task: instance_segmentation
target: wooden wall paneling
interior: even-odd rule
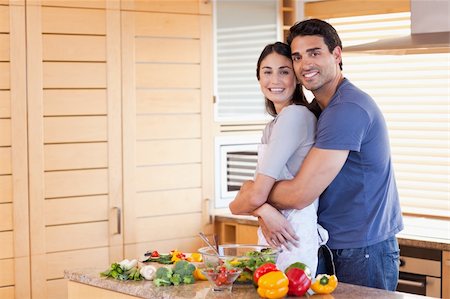
[[[107,132],[108,136],[108,179],[109,201],[108,211],[111,218],[109,228],[109,262],[112,263],[123,259],[124,255],[123,242],[124,242],[123,233],[123,186],[122,163],[123,152],[122,151],[122,89],[121,82],[122,78],[121,51],[121,23],[120,0],[114,1],[107,1],[107,12],[106,16],[107,26],[107,37],[106,41],[107,55],[107,86],[108,128]],[[117,213],[120,212],[119,220],[117,224]]]
[[[140,242],[175,239],[180,238],[186,238],[186,236],[194,236],[198,235],[199,229],[202,226],[201,221],[200,213],[194,213],[190,214],[184,213],[183,214],[138,218],[136,226],[136,241]],[[177,248],[179,249],[184,251],[184,248]],[[180,229],[180,224],[182,224],[182,229]],[[188,246],[187,244],[182,246]]]
[[[67,7],[78,8],[105,8],[106,6],[105,1],[103,0],[88,0],[90,1],[82,0],[63,0],[65,1],[57,0],[42,0],[42,5],[45,6]]]
[[[105,265],[109,263],[108,258],[109,254],[107,248],[101,247],[103,248],[94,248],[90,249],[76,250],[68,252],[64,252],[49,253],[47,257],[47,266],[45,270],[47,279],[56,279],[64,277],[64,270],[69,269],[74,269],[79,268],[79,264],[90,264],[92,268],[106,269]]]
[[[11,147],[9,146],[7,147],[0,147],[0,175],[11,174]]]
[[[105,35],[106,31],[106,11],[101,9],[80,9],[70,8],[48,7],[42,7],[42,33],[55,33],[76,34],[99,35]]]
[[[136,172],[136,191],[138,192],[156,190],[178,189],[185,188],[195,188],[201,186],[201,166],[198,164],[173,164],[175,165],[170,165],[146,167],[137,167]]]
[[[136,39],[136,62],[146,61],[159,62],[169,62],[173,63],[180,62],[200,63],[200,39],[177,39],[155,38],[147,38],[143,37]]]
[[[153,139],[176,138],[201,138],[201,115],[197,114],[162,114],[160,115],[138,115],[136,121],[137,122],[136,135],[138,140]]]
[[[0,119],[0,146],[10,146],[11,144],[11,119],[7,118],[3,119]]]
[[[0,271],[0,287],[14,285],[15,282],[14,277],[15,276],[14,269],[14,263],[13,259],[6,259],[4,260],[0,260],[0,269],[2,269],[2,271]]]
[[[95,194],[108,194],[108,173],[107,169],[83,169],[85,170],[65,171],[54,171],[45,173],[45,180],[44,184],[45,188],[45,198],[54,198],[74,196],[85,196]]]
[[[44,91],[44,116],[58,116],[81,115],[107,115],[107,95],[105,89],[48,89]]]
[[[3,231],[12,231],[13,229],[13,218],[12,207],[12,203],[2,203],[4,204],[0,204],[0,220],[1,218],[0,227],[0,232]]]
[[[346,0],[337,0],[333,1],[322,1],[305,3],[304,12],[305,17],[310,17],[326,19],[331,18],[368,15],[371,14],[382,14],[389,13],[406,12],[410,11],[410,0],[388,0],[368,1]]]
[[[108,224],[105,220],[104,222],[95,222],[89,223],[71,224],[59,226],[50,226],[46,228],[46,243],[47,251],[50,253],[62,251],[71,251],[79,249],[101,247],[107,248],[108,244]],[[82,263],[85,266],[91,266],[87,263]]]
[[[0,34],[0,61],[9,61],[10,54],[9,43],[9,34],[1,33]]]
[[[154,165],[172,163],[201,163],[201,139],[174,139],[176,140],[140,141],[136,143],[136,163],[139,165]]]
[[[173,190],[153,191],[138,193],[136,196],[136,217],[145,217],[149,215],[159,216],[172,214],[193,213],[199,213],[202,209],[202,200],[201,188],[193,188],[191,189]],[[164,201],[164,205],[158,204]]]
[[[0,287],[0,298],[8,299],[12,299],[16,298],[15,296],[14,287]]]
[[[87,143],[46,144],[44,147],[44,154],[45,162],[44,166],[46,171],[53,170],[75,169],[94,168],[104,168],[108,166],[108,146],[106,142],[92,142]]]
[[[45,143],[79,142],[107,141],[107,116],[80,116],[78,117],[49,117],[44,119],[44,139]]]
[[[68,61],[106,61],[106,49],[105,44],[106,36],[90,35],[60,35],[52,34],[43,36],[43,61],[62,61],[60,60]]]
[[[169,64],[164,65],[156,64],[136,64],[136,84],[137,88],[182,88],[191,89],[200,88],[200,66],[193,64],[177,64],[179,65]]]
[[[13,232],[11,231],[7,231],[5,232],[0,232],[0,259],[14,258],[14,255],[13,236]]]
[[[96,196],[92,196],[74,197],[53,199],[45,201],[45,220],[47,226],[54,225],[75,223],[100,221],[108,221],[108,195],[98,195]],[[67,213],[67,207],[70,207],[70,213]]]
[[[134,12],[121,11],[121,18],[122,22],[121,26],[122,38],[121,56],[122,66],[122,102],[123,116],[122,120],[123,152],[123,190],[124,222],[128,223],[124,227],[124,254],[126,258],[136,256],[134,252],[127,252],[126,248],[128,244],[133,244],[136,242],[135,233],[135,196],[136,192],[135,179],[135,157],[136,127],[136,109],[135,66],[135,27]],[[127,1],[121,1],[121,5],[126,5]]]
[[[68,298],[68,289],[67,284],[68,286],[68,281],[64,279],[57,279],[53,280],[48,280],[46,284],[46,288],[48,291],[48,295],[47,299],[55,299]]]
[[[10,73],[9,71],[10,67],[9,62],[0,62],[0,89],[9,89],[10,87]]]
[[[137,12],[135,15],[135,30],[136,36],[166,37],[183,38],[199,38],[200,28],[198,15],[179,14],[167,13],[147,13]]]
[[[136,108],[141,114],[150,113],[158,114],[163,113],[201,113],[201,94],[199,89],[168,89],[162,90],[142,89],[136,91]]]
[[[27,103],[26,46],[26,28],[25,1],[21,0],[17,0],[9,7],[10,17],[9,53],[11,70],[10,77],[10,107],[11,111],[10,115],[11,119],[11,158],[12,176],[9,178],[11,183],[9,191],[11,191],[13,224],[13,241],[14,267],[13,271],[14,279],[14,289],[6,291],[18,298],[22,298],[26,299],[31,297],[30,260],[29,198],[28,163]]]
[[[9,9],[10,9],[8,5],[0,5],[0,32],[5,33],[9,33],[10,31],[10,13]]]
[[[13,190],[12,183],[12,176],[10,175],[0,175],[0,191],[1,189],[0,196],[0,203],[12,202],[12,188]]]
[[[106,87],[106,63],[68,62],[44,62],[43,79],[44,88],[104,88]]]
[[[9,93],[9,90],[0,90],[0,119],[3,118],[10,118],[11,114],[10,91]]]
[[[127,0],[122,2],[122,9],[127,10],[141,11],[158,12],[181,13],[185,13],[198,14],[199,11],[198,2],[197,0],[177,0],[173,1],[155,0],[151,1],[145,0]]]

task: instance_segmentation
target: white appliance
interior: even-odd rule
[[[215,138],[215,208],[226,208],[236,195],[244,181],[253,179],[256,168],[257,160],[257,148],[261,141],[261,134],[242,134],[238,135],[219,136]]]

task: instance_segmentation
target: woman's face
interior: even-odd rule
[[[260,77],[259,81],[261,90],[266,98],[274,103],[277,113],[279,113],[282,108],[290,104],[297,83],[291,59],[274,52],[264,58],[261,63],[259,71]]]

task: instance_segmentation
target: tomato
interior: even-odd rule
[[[158,252],[158,250],[157,252],[156,250],[152,252],[150,256],[152,257],[156,257],[155,258],[160,256]]]

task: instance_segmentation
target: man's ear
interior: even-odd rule
[[[332,53],[338,65],[339,64],[342,62],[342,51],[341,47],[337,46],[336,46],[333,51]]]

